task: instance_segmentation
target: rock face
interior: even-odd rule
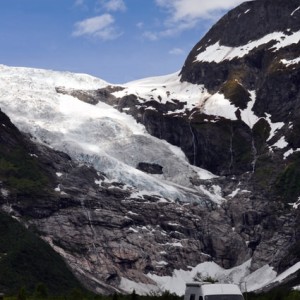
[[[147,194],[119,180],[114,180],[91,165],[79,163],[66,154],[31,141],[17,130],[5,115],[1,113],[0,139],[1,153],[10,153],[20,148],[33,173],[21,173],[17,176],[27,178],[26,182],[7,180],[14,169],[10,164],[2,165],[1,192],[1,209],[18,218],[30,228],[36,228],[41,238],[48,242],[65,260],[73,272],[86,287],[101,294],[119,291],[122,278],[142,283],[155,284],[146,274],[171,275],[174,269],[186,269],[206,261],[213,261],[225,268],[231,268],[251,259],[250,271],[254,271],[269,263],[279,273],[299,261],[299,211],[297,202],[300,196],[300,121],[300,71],[300,12],[298,0],[262,0],[246,2],[224,16],[191,51],[179,75],[133,83],[121,87],[109,86],[95,90],[78,90],[65,87],[55,87],[58,94],[69,95],[92,105],[104,102],[123,112],[130,114],[153,135],[181,148],[191,164],[207,169],[220,176],[207,180],[191,177],[188,181],[206,196],[203,201],[184,202],[171,200],[152,193]],[[165,169],[155,161],[140,161],[133,167],[159,179]],[[216,201],[209,200],[211,194],[220,196]],[[194,191],[187,190],[194,199]],[[220,104],[226,104],[224,111]]]
[[[218,211],[211,203],[209,208],[194,204],[161,201],[153,196],[133,197],[132,192],[121,183],[108,181],[105,176],[86,166],[79,166],[66,155],[41,145],[34,145],[15,128],[4,114],[0,113],[2,121],[1,134],[1,151],[20,149],[24,150],[24,155],[33,157],[40,171],[47,179],[47,183],[28,193],[20,186],[14,188],[10,187],[9,181],[4,180],[2,184],[1,205],[3,210],[26,223],[27,227],[33,229],[65,259],[74,273],[86,287],[99,293],[111,293],[119,290],[118,286],[122,277],[143,283],[153,283],[145,274],[150,271],[160,275],[170,275],[174,269],[186,268],[187,265],[195,265],[201,262],[214,259],[226,268],[240,263],[250,257],[251,250],[245,247],[245,242],[239,234],[232,231],[230,217],[224,210]],[[224,236],[220,242],[218,236]]]

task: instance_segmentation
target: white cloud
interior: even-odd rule
[[[114,21],[114,18],[109,14],[105,14],[91,18],[86,19],[82,21],[75,23],[75,30],[74,30],[72,35],[76,37],[83,36],[87,36],[97,38],[104,40],[110,40],[115,39],[121,35],[116,29],[113,25]]]
[[[76,6],[80,6],[84,5],[84,0],[76,0],[74,4]]]
[[[144,23],[142,22],[140,22],[136,24],[137,28],[142,29],[144,27]]]
[[[110,11],[124,11],[126,10],[126,6],[123,0],[100,0],[99,3],[105,10]]]
[[[182,49],[180,48],[174,48],[170,50],[169,53],[169,54],[174,55],[182,55],[186,52]]]
[[[149,31],[145,31],[143,34],[143,37],[151,41],[155,41],[158,40],[159,37],[157,33]]]
[[[168,16],[165,22],[165,29],[156,34],[160,36],[160,37],[176,35],[186,30],[188,30],[196,26],[199,21],[205,19],[215,20],[220,17],[224,10],[227,10],[236,6],[245,1],[243,0],[155,0],[156,5],[165,10]]]
[[[195,19],[200,18],[209,18],[214,17],[214,12],[222,10],[226,10],[236,6],[245,1],[243,0],[185,0],[155,0],[156,4],[160,7],[167,9],[170,14],[173,21],[181,21],[187,18]]]

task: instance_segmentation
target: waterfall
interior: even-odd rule
[[[193,165],[196,165],[196,161],[197,149],[195,138],[195,134],[194,134],[191,124],[193,114],[197,111],[194,111],[189,117],[189,126],[192,137],[193,147]]]
[[[251,147],[253,159],[251,163],[252,169],[252,173],[256,172],[255,171],[257,158],[257,150],[256,148],[254,139],[253,135],[253,131],[251,128],[251,136],[252,138]]]
[[[229,170],[229,172],[230,174],[233,166],[233,138],[234,134],[232,126],[232,123],[231,125],[231,130],[230,143],[229,147],[230,159]]]
[[[91,241],[93,248],[94,253],[96,254],[97,260],[99,260],[99,259],[95,242],[96,240],[96,235],[97,237],[96,231],[92,223],[90,212],[91,211],[87,208],[86,207],[83,198],[81,201],[81,206],[83,210],[88,221],[88,224],[91,230],[92,235],[92,239]]]

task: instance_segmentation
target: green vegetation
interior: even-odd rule
[[[259,154],[264,152],[266,148],[266,141],[268,138],[270,134],[271,128],[268,122],[263,118],[262,118],[258,120],[253,127],[252,131],[256,149],[258,153]]]
[[[275,164],[274,161],[273,157],[268,153],[267,153],[257,157],[256,165],[255,168],[255,172],[253,176],[255,183],[258,187],[263,189],[268,192],[274,189],[274,185],[276,181],[276,178],[281,169],[279,165],[280,164]]]
[[[50,300],[182,300],[183,298],[171,293],[167,291],[162,294],[163,295],[150,294],[146,296],[141,296],[137,295],[134,290],[131,294],[126,295],[116,294],[108,296],[101,295],[97,295],[77,289],[72,290],[70,293],[67,293],[62,296],[57,296],[41,295],[37,296],[35,293],[29,294],[24,290],[20,290],[17,296],[8,297],[4,297],[4,300],[41,300],[45,299]],[[288,289],[280,288],[276,288],[269,292],[265,293],[258,294],[252,293],[244,294],[245,300],[300,300],[300,292]]]
[[[248,295],[244,295],[244,298],[247,300],[299,300],[300,298],[300,292],[298,291],[282,288],[276,288],[271,291],[266,293],[257,294],[251,293],[246,294]]]
[[[222,86],[220,91],[224,94],[225,98],[229,99],[231,103],[238,107],[244,110],[247,106],[247,104],[250,100],[250,95],[248,91],[238,82],[238,80],[233,79],[231,80],[227,80]]]
[[[76,288],[69,292],[59,296],[39,295],[39,296],[35,293],[27,293],[22,287],[16,296],[4,297],[4,300],[45,300],[43,299],[52,300],[182,300],[182,297],[180,297],[167,291],[160,295],[153,294],[145,296],[141,296],[137,295],[135,291],[127,295],[115,294],[107,296],[101,295],[96,295],[90,292],[85,291]]]
[[[40,195],[45,193],[45,188],[48,184],[48,180],[46,175],[41,169],[38,163],[38,159],[34,156],[30,156],[26,151],[19,147],[10,152],[4,151],[0,148],[0,179],[9,189],[17,194],[36,195]]]
[[[280,195],[284,200],[285,203],[290,203],[295,202],[300,194],[300,155],[296,153],[292,158],[288,165],[285,168],[282,173],[278,176],[276,184],[276,187]]]
[[[81,288],[80,284],[68,268],[62,258],[45,242],[33,233],[26,229],[17,221],[1,212],[0,215],[0,291],[9,294],[18,294],[19,299],[24,299],[25,290],[31,294],[35,292],[35,295],[44,296],[49,293],[50,294],[62,294],[70,291],[74,288]]]

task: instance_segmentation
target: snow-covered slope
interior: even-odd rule
[[[171,114],[173,115],[188,116],[189,119],[193,118],[193,113],[201,113],[214,118],[210,122],[215,122],[220,117],[234,121],[240,119],[252,129],[257,121],[261,118],[255,115],[253,109],[256,99],[256,91],[248,91],[251,97],[245,109],[240,109],[240,116],[237,115],[237,108],[230,100],[226,98],[224,94],[219,92],[215,93],[211,93],[202,85],[194,84],[187,82],[181,82],[179,72],[171,74],[163,76],[151,77],[126,83],[121,91],[112,93],[115,97],[120,98],[129,95],[136,95],[140,104],[146,103],[153,100],[161,104],[165,104],[169,102],[182,104],[182,108],[164,113],[166,115]],[[271,121],[270,115],[265,116],[267,117],[262,118],[268,122],[271,128],[271,133],[269,139],[273,137],[276,131],[283,127],[284,123],[280,122],[275,123]],[[157,110],[148,103],[146,109],[153,110]],[[237,84],[242,86],[237,80]],[[207,56],[212,58],[212,55]],[[206,119],[207,123],[210,120]]]
[[[177,199],[184,200],[201,201],[202,191],[193,186],[190,181],[191,177],[206,179],[214,177],[211,173],[190,165],[182,151],[166,142],[150,136],[142,125],[137,123],[131,116],[121,113],[107,104],[100,103],[95,106],[83,102],[71,96],[58,94],[55,88],[63,86],[67,88],[91,90],[101,88],[108,85],[105,81],[86,75],[22,68],[16,68],[0,66],[0,102],[1,108],[11,119],[14,124],[22,131],[30,134],[33,139],[65,152],[75,159],[84,163],[92,164],[96,169],[107,174],[111,180],[117,180],[138,189],[141,193],[156,194],[173,200]],[[150,175],[136,169],[139,162],[154,163],[163,167],[163,175]]]

